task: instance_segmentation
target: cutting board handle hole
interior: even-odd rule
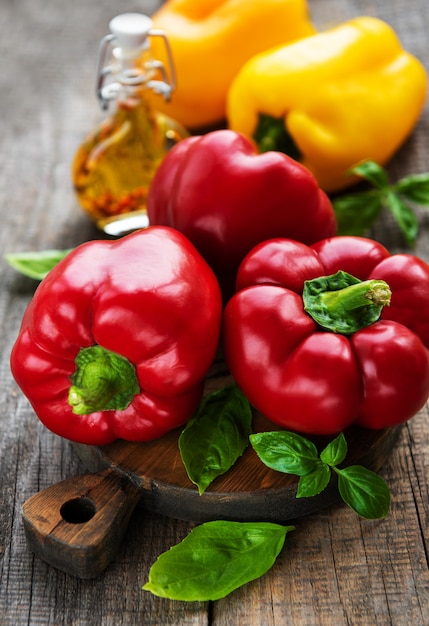
[[[77,497],[64,502],[60,509],[60,513],[64,521],[74,524],[79,524],[87,522],[92,519],[96,512],[96,505],[93,500],[87,497]]]

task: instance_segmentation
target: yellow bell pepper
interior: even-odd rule
[[[207,127],[224,121],[226,117],[226,95],[233,78],[247,60],[263,50],[313,34],[316,30],[310,19],[306,0],[169,0],[152,16],[153,28],[163,30],[168,38],[177,76],[177,86],[169,103],[165,103],[161,96],[151,96],[152,103],[159,111],[172,117],[190,129]],[[167,63],[164,46],[154,38],[152,46],[156,57]]]
[[[228,124],[230,128],[252,138],[263,152],[272,149],[286,152],[306,166],[315,176],[320,186],[327,192],[337,191],[354,183],[356,179],[346,173],[348,169],[363,160],[372,160],[382,165],[388,161],[412,131],[424,107],[427,89],[427,73],[422,64],[403,49],[394,30],[388,24],[378,19],[364,16],[353,19],[325,32],[320,32],[300,41],[268,50],[250,59],[243,67],[232,83],[228,96]]]

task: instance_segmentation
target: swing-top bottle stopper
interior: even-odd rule
[[[163,31],[152,28],[153,22],[148,16],[138,13],[124,13],[113,18],[109,24],[110,33],[103,38],[100,43],[96,75],[96,92],[102,108],[107,110],[109,101],[114,100],[121,89],[142,85],[169,100],[176,84],[176,80],[173,59],[168,39]],[[155,37],[162,38],[167,56],[168,68],[159,60],[152,57],[150,39]],[[107,59],[110,51],[110,63]]]

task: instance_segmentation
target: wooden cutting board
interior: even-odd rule
[[[144,443],[132,443],[119,440],[107,446],[101,447],[72,444],[90,472],[86,475],[71,477],[36,494],[24,503],[22,513],[27,542],[36,555],[58,568],[81,578],[92,578],[100,574],[113,559],[125,533],[130,516],[138,502],[148,509],[162,515],[199,523],[211,520],[266,521],[285,523],[317,511],[339,499],[335,478],[324,492],[312,498],[296,498],[297,477],[276,472],[264,466],[250,446],[230,471],[215,480],[205,493],[200,496],[197,488],[189,479],[181,459],[178,446],[179,429],[155,441]],[[345,433],[349,449],[346,465],[361,464],[377,472],[388,458],[399,437],[400,427],[379,431],[351,428]],[[231,382],[222,364],[217,364],[206,383],[206,394]],[[279,429],[257,412],[253,422],[253,432]],[[333,437],[313,438],[318,448],[322,449]]]

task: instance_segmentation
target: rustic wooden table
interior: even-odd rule
[[[82,581],[59,571],[34,557],[26,545],[20,507],[34,493],[62,479],[86,471],[70,444],[50,433],[40,424],[9,374],[9,354],[25,308],[34,292],[35,282],[20,275],[2,262],[0,300],[2,331],[0,335],[0,621],[1,625],[108,626],[141,624],[156,625],[238,625],[242,626],[297,625],[429,625],[429,500],[429,414],[425,408],[404,428],[400,441],[382,472],[391,489],[393,502],[389,516],[384,521],[364,522],[345,506],[335,506],[300,520],[275,566],[265,576],[215,603],[186,603],[163,600],[141,590],[155,557],[186,536],[193,524],[152,515],[140,507],[135,511],[124,541],[113,563],[98,579]],[[71,247],[99,235],[77,206],[70,184],[70,161],[82,138],[102,117],[94,97],[94,69],[99,39],[105,34],[109,19],[124,10],[122,3],[109,0],[96,4],[84,0],[2,0],[0,8],[2,70],[0,74],[0,118],[1,122],[0,193],[2,220],[0,238],[2,252]],[[429,70],[429,14],[426,0],[309,0],[314,20],[319,27],[364,14],[377,16],[393,24],[406,48],[420,58]],[[427,107],[416,129],[388,168],[392,177],[429,170],[429,111]],[[401,234],[386,215],[372,234],[395,251],[405,250]],[[415,252],[429,262],[429,220],[427,212],[418,209],[421,231]],[[147,11],[144,0],[127,5],[126,10]]]

